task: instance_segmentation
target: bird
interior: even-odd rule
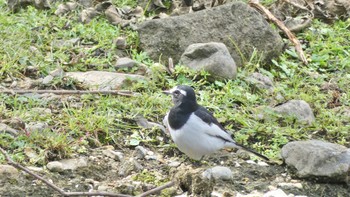
[[[201,160],[203,156],[211,154],[223,148],[235,148],[242,149],[262,158],[265,160],[269,160],[267,157],[234,141],[231,136],[211,113],[204,107],[198,104],[197,102],[195,93],[192,87],[185,85],[178,85],[169,90],[163,91],[164,93],[172,96],[172,100],[174,105],[166,115],[163,120],[163,124],[165,125],[169,132],[173,141],[174,141],[180,151],[186,154],[190,158],[197,160]]]

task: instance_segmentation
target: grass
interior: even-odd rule
[[[0,60],[0,82],[4,83],[9,78],[21,79],[25,77],[28,66],[38,67],[39,71],[33,78],[43,77],[56,68],[61,67],[66,71],[84,71],[93,69],[114,71],[116,52],[112,41],[119,36],[126,36],[129,47],[126,52],[134,59],[147,65],[151,71],[151,80],[134,84],[128,89],[141,93],[136,97],[83,95],[79,97],[65,97],[57,99],[39,98],[32,96],[0,95],[0,119],[9,119],[17,117],[27,123],[34,122],[45,122],[50,126],[43,131],[14,137],[4,133],[0,133],[0,145],[4,147],[20,162],[30,162],[24,153],[26,147],[33,149],[41,157],[33,163],[43,164],[50,160],[69,157],[73,154],[85,152],[91,147],[111,144],[117,147],[128,147],[140,144],[155,148],[168,146],[155,138],[162,133],[157,129],[141,129],[134,120],[137,115],[141,115],[154,122],[161,122],[170,105],[171,99],[160,91],[181,83],[193,86],[197,92],[199,103],[207,107],[234,136],[238,142],[248,145],[272,158],[279,158],[280,147],[292,140],[321,139],[349,146],[350,117],[339,115],[342,110],[349,109],[350,57],[350,20],[338,21],[331,25],[315,20],[310,28],[297,35],[302,42],[310,64],[304,67],[298,59],[293,47],[289,47],[279,58],[269,65],[261,65],[257,58],[251,59],[244,68],[239,68],[236,80],[210,82],[206,80],[208,73],[195,73],[181,66],[177,67],[175,72],[171,77],[166,73],[163,66],[149,59],[146,54],[138,50],[138,40],[136,32],[110,25],[104,17],[97,17],[88,24],[82,24],[77,21],[78,12],[73,12],[63,17],[53,15],[54,10],[38,10],[32,7],[22,9],[17,13],[10,13],[7,9],[4,0],[0,0]],[[310,104],[316,116],[316,121],[310,125],[299,124],[294,118],[284,118],[272,113],[271,118],[266,120],[256,118],[257,108],[272,105],[291,99],[302,99]],[[260,72],[274,80],[275,92],[271,95],[266,91],[257,90],[244,79],[253,72]],[[341,106],[334,108],[327,107],[334,97],[334,90],[322,90],[322,86],[328,82],[336,83],[340,90],[339,99]],[[53,43],[60,40],[68,40],[79,37],[80,44],[54,48]],[[58,80],[51,84],[52,88],[77,88],[75,82]],[[117,5],[128,5],[135,7],[137,1],[116,1]],[[47,108],[52,110],[50,114],[37,113],[37,108]],[[72,58],[80,54],[81,58],[73,63]],[[94,55],[96,50],[102,50],[104,55]],[[282,96],[282,100],[275,99],[278,95]]]

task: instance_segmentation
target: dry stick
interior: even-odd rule
[[[14,166],[14,167],[23,171],[29,174],[39,180],[40,180],[50,187],[64,196],[99,196],[118,197],[132,197],[131,195],[119,194],[107,192],[66,192],[54,184],[40,176],[32,172],[27,168],[19,164],[12,160],[5,150],[1,147],[0,148],[0,152],[4,155],[6,160],[8,164]],[[170,182],[158,187],[145,192],[139,195],[140,197],[144,197],[154,193],[159,192],[164,189],[170,187],[174,185],[174,182]]]
[[[70,94],[95,94],[114,95],[131,96],[135,96],[135,93],[133,92],[127,91],[107,90],[35,90],[31,89],[27,90],[15,90],[8,89],[4,90],[0,90],[0,93],[13,94],[20,94],[35,93],[39,94],[50,93],[61,95]]]
[[[259,0],[250,0],[249,2],[250,6],[254,7],[255,8],[267,16],[268,20],[272,21],[275,24],[286,34],[289,39],[294,45],[297,53],[299,57],[306,66],[308,63],[308,62],[305,56],[300,43],[299,41],[291,31],[285,26],[283,22],[282,22],[278,19],[267,9],[262,5],[259,2]]]

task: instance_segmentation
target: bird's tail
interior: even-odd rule
[[[242,145],[235,142],[236,143],[232,143],[232,147],[233,147],[237,148],[242,149],[251,153],[252,153],[257,156],[267,161],[269,161],[269,158],[257,152],[256,151],[246,147]]]

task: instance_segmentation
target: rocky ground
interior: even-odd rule
[[[67,191],[106,191],[134,195],[149,190],[170,180],[176,180],[176,186],[162,191],[162,195],[167,196],[184,195],[183,192],[195,194],[197,196],[206,196],[209,192],[213,196],[266,196],[328,196],[347,196],[350,188],[345,184],[330,184],[301,180],[291,177],[284,165],[267,163],[260,161],[249,160],[249,156],[246,152],[230,153],[225,151],[209,158],[201,164],[195,164],[190,161],[185,161],[178,157],[173,157],[158,150],[152,151],[140,145],[133,149],[116,150],[111,146],[90,150],[86,155],[81,155],[73,159],[61,161],[62,165],[58,165],[51,162],[45,168],[37,167],[29,168]],[[58,196],[57,192],[22,172],[8,170],[8,179],[1,178],[1,196]],[[3,175],[4,166],[1,166],[0,171]],[[215,169],[219,166],[223,167],[219,169]]]

